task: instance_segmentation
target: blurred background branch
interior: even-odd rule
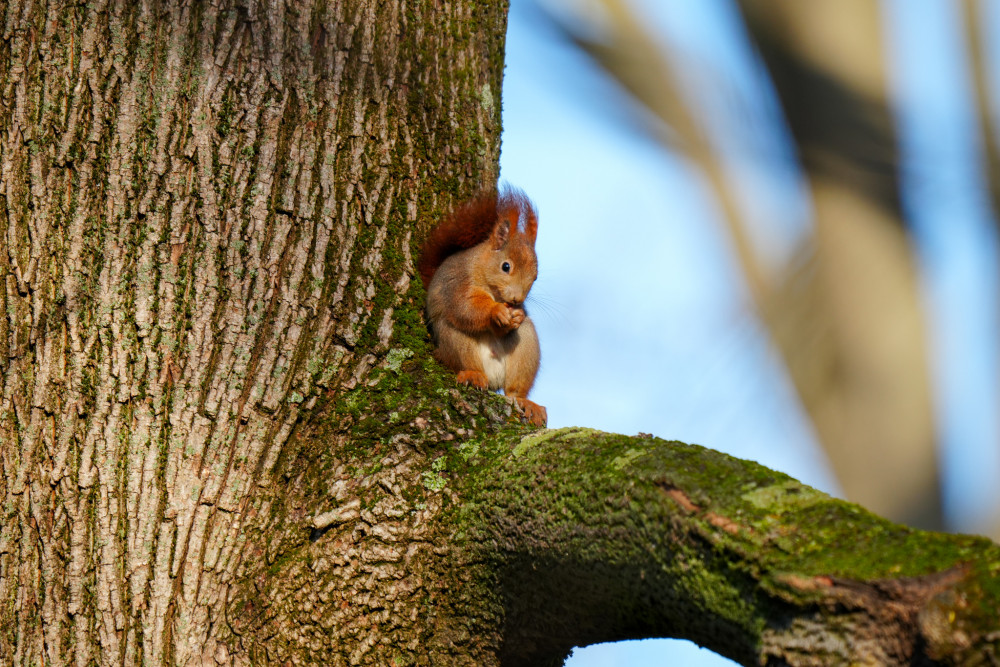
[[[726,88],[711,67],[680,54],[650,30],[640,11],[624,0],[546,3],[547,15],[563,36],[596,62],[642,109],[631,122],[665,151],[680,153],[701,171],[717,201],[755,310],[767,329],[846,497],[890,518],[923,528],[944,529],[945,525],[927,313],[912,225],[901,202],[902,173],[883,4],[874,0],[738,0],[740,17],[780,104],[811,208],[811,232],[789,253],[776,258],[741,204],[725,136],[699,89]],[[969,44],[977,114],[982,129],[986,179],[994,211],[1000,210],[999,161],[978,2],[963,0],[965,38]],[[757,125],[737,108],[725,122],[745,133],[755,133]]]
[[[993,105],[995,88],[989,78],[987,61],[988,57],[983,30],[985,22],[981,0],[962,0],[957,4],[963,20],[963,27],[967,41],[975,93],[975,107],[979,125],[982,149],[985,160],[985,173],[994,222],[1000,222],[1000,140],[997,130]]]

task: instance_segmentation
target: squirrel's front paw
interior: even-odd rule
[[[491,322],[495,328],[502,332],[506,332],[516,327],[517,325],[512,324],[514,311],[510,307],[503,303],[496,303],[491,314]]]
[[[497,303],[491,315],[493,326],[503,334],[518,328],[524,321],[526,316],[524,310],[520,308],[515,308],[503,303]]]

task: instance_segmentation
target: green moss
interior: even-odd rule
[[[631,464],[631,463],[645,454],[644,450],[640,449],[628,449],[621,455],[611,461],[611,466],[617,470],[622,470]]]
[[[806,507],[829,498],[826,494],[819,492],[796,481],[789,481],[759,488],[755,482],[749,482],[744,486],[749,490],[740,497],[761,510],[769,511],[791,507]]]
[[[865,582],[922,575],[967,567],[970,613],[989,615],[1000,593],[1000,548],[981,538],[925,533],[887,522],[857,506],[830,497],[764,467],[695,446],[574,429],[543,431],[528,434],[505,428],[479,441],[473,457],[464,454],[472,448],[451,450],[448,468],[453,489],[468,502],[454,509],[455,538],[478,558],[493,563],[491,571],[520,583],[533,570],[557,577],[559,587],[576,586],[578,581],[599,581],[610,566],[618,579],[607,586],[627,586],[631,576],[661,605],[693,605],[690,618],[717,617],[725,625],[744,628],[748,637],[758,636],[763,627],[761,597],[809,606],[823,591],[799,588],[794,582],[822,576]],[[604,608],[599,613],[634,619],[662,613],[662,609]],[[694,624],[676,630],[691,638],[707,630]],[[585,615],[587,594],[581,590],[579,608],[564,613]],[[562,579],[548,571],[550,567],[569,572]],[[630,571],[634,563],[645,563],[643,571]],[[570,562],[559,558],[573,553]]]
[[[536,433],[533,433],[523,438],[513,449],[513,455],[516,457],[520,457],[533,447],[546,441],[551,432],[549,431],[543,430]]]

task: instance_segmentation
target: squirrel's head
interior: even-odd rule
[[[487,282],[495,291],[494,298],[513,306],[521,307],[537,276],[537,259],[534,247],[537,233],[537,215],[529,199],[518,190],[508,190],[500,194],[497,210],[497,221],[489,240],[489,263],[486,268]]]

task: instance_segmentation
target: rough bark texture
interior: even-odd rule
[[[251,526],[269,511],[276,464],[324,391],[339,392],[362,379],[387,351],[395,309],[411,287],[410,241],[417,219],[497,178],[505,3],[350,0],[267,2],[13,1],[0,8],[0,298],[0,342],[3,527],[0,531],[0,599],[4,600],[0,654],[18,664],[186,664],[227,654],[215,641],[232,588],[244,570]]]
[[[256,3],[65,3],[25,0],[0,10],[0,344],[0,663],[19,665],[459,665],[558,664],[571,645],[634,636],[688,636],[749,664],[913,663],[923,656],[954,662],[997,655],[995,626],[997,549],[987,541],[913,533],[817,494],[777,474],[696,448],[575,430],[530,435],[506,398],[453,386],[454,378],[431,360],[410,251],[444,206],[496,179],[505,2],[377,0]]]

